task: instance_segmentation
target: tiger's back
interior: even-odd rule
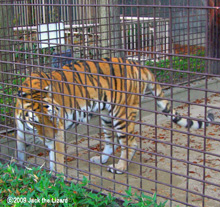
[[[51,91],[61,93],[57,95],[55,93],[54,96],[55,100],[59,102],[60,105],[64,105],[61,101],[61,97],[63,94],[68,95],[72,95],[77,103],[76,102],[76,106],[83,107],[86,103],[85,99],[96,100],[103,100],[105,95],[107,96],[107,102],[111,102],[116,103],[122,101],[118,99],[120,95],[122,97],[126,94],[134,93],[139,94],[143,93],[146,88],[146,82],[138,82],[141,80],[152,80],[152,74],[145,68],[139,68],[132,66],[133,62],[126,61],[126,67],[121,58],[114,58],[110,60],[108,59],[102,59],[102,62],[96,63],[89,61],[80,61],[74,64],[62,67],[65,69],[61,72],[52,72],[52,79],[57,81],[52,83]],[[73,100],[67,96],[63,98],[65,98],[65,106],[73,107]],[[109,63],[109,61],[113,62],[115,63]]]

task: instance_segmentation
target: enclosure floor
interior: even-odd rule
[[[204,162],[207,167],[219,169],[220,164],[220,160],[217,156],[205,155],[202,153],[205,148],[207,152],[214,153],[219,157],[220,141],[202,138],[197,135],[204,135],[204,129],[195,130],[191,130],[195,135],[191,136],[178,132],[173,132],[172,136],[169,130],[157,128],[144,126],[141,130],[141,135],[147,138],[138,139],[139,146],[147,152],[140,153],[138,150],[135,155],[133,161],[144,164],[146,166],[141,166],[135,163],[131,163],[128,170],[129,174],[116,175],[107,171],[107,166],[113,162],[112,158],[105,164],[101,166],[88,162],[89,158],[99,153],[91,152],[79,148],[76,152],[76,147],[70,146],[67,147],[68,155],[77,156],[82,160],[74,159],[70,157],[66,159],[68,166],[75,169],[68,168],[68,173],[71,177],[82,179],[85,175],[91,182],[91,188],[98,190],[101,189],[95,186],[102,186],[104,193],[108,193],[108,190],[123,194],[129,185],[137,187],[132,192],[138,192],[141,188],[152,193],[157,192],[157,196],[163,196],[191,204],[197,206],[203,206],[203,201],[202,194],[216,198],[219,198],[220,189],[208,183],[220,184],[220,173],[209,169],[204,170],[202,166]],[[89,140],[85,137],[78,137],[77,146],[88,148],[88,143],[91,150],[100,151],[100,141]],[[210,137],[219,139],[220,125],[212,125],[207,128],[206,134]],[[192,106],[190,107],[191,117],[195,117],[199,118],[204,116],[204,107]],[[157,115],[157,125],[170,129],[171,125],[169,119],[161,115]],[[208,99],[208,104],[219,107],[220,99],[220,94],[212,94]],[[142,116],[142,122],[155,124],[155,114]],[[211,199],[205,198],[205,206],[219,206],[220,203]],[[101,133],[93,129],[89,129],[89,135],[95,138],[99,138]],[[181,114],[187,115],[188,106],[182,106],[176,107]],[[77,128],[79,133],[82,132],[87,135],[87,127]],[[187,132],[187,130],[173,124],[173,129],[177,129],[183,132]],[[44,163],[39,159],[31,158],[27,161],[32,162]],[[69,134],[68,139],[72,144],[76,144],[76,140],[70,138],[74,135]],[[137,124],[134,134],[140,134],[140,128]],[[216,121],[220,120],[219,112],[214,112],[216,117]],[[172,202],[173,206],[185,206],[180,203]],[[198,103],[204,103],[204,98],[195,100]],[[116,151],[116,156],[120,157],[120,149]],[[206,184],[201,183],[205,177]],[[97,124],[96,118],[92,123]],[[177,160],[170,159],[171,155]],[[159,197],[159,200],[164,201],[165,199]],[[188,153],[187,146],[191,148]],[[178,147],[171,145],[176,143]],[[158,156],[153,155],[157,151]],[[184,189],[189,189],[187,193]],[[155,138],[157,133],[157,141]],[[170,185],[174,186],[171,189]],[[138,176],[142,176],[140,179]]]

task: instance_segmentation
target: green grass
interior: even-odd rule
[[[172,72],[166,70],[160,69],[162,70],[156,69],[152,69],[152,70],[156,75],[157,79],[161,80],[164,82],[170,82],[170,78],[172,77],[174,82],[180,82],[188,77],[187,73],[184,71],[188,71],[196,73],[196,72],[203,73],[205,70],[205,60],[201,58],[197,58],[196,56],[204,56],[204,52],[201,52],[197,54],[199,55],[194,55],[195,57],[196,58],[177,57],[173,57],[171,61],[167,59],[156,62],[150,60],[145,62],[145,65],[150,66],[154,66],[159,68],[172,69],[177,70],[171,75]],[[196,74],[190,74],[191,77],[196,76]]]
[[[49,174],[46,170],[42,170],[40,167],[31,169],[30,168],[24,169],[18,169],[15,164],[6,165],[0,164],[0,203],[4,206],[13,206],[17,207],[22,206],[31,206],[31,202],[33,202],[33,206],[39,207],[42,206],[48,206],[67,207],[71,206],[80,207],[116,207],[122,206],[117,201],[110,193],[106,196],[99,193],[95,193],[85,188],[89,185],[89,181],[84,177],[81,183],[76,184],[72,182],[70,183],[66,183],[63,177],[59,176],[57,179],[53,179],[50,173]],[[131,187],[124,193],[126,194],[124,203],[122,205],[127,207],[165,207],[166,202],[157,204],[157,198],[155,193],[153,197],[147,196],[143,194],[140,196],[136,194],[131,194]],[[61,204],[57,203],[56,206],[53,202],[58,201],[56,200],[64,202]]]
[[[10,116],[11,111],[11,107],[10,107],[14,102],[13,98],[14,99],[13,95],[16,94],[17,94],[17,89],[16,85],[20,85],[25,78],[17,78],[17,76],[15,76],[11,83],[12,84],[16,86],[7,85],[7,82],[5,82],[3,86],[3,84],[0,84],[0,104],[7,105],[5,106],[0,106],[0,123],[5,121],[5,117],[3,115],[5,114]]]

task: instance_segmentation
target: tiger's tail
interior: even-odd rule
[[[152,73],[148,71],[149,72],[148,76],[150,79],[151,83],[148,84],[148,88],[154,96],[158,97],[157,102],[157,104],[162,111],[164,113],[168,114],[172,114],[172,121],[176,124],[183,127],[187,128],[198,129],[203,128],[210,125],[209,121],[210,122],[214,121],[214,114],[210,112],[208,112],[207,116],[206,121],[198,121],[185,118],[181,117],[181,115],[173,109],[172,108],[169,102],[169,101],[163,99],[164,95],[164,93],[160,85],[155,83],[155,79],[153,74]]]

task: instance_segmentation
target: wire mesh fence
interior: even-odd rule
[[[218,206],[220,202],[219,195],[220,186],[219,121],[220,86],[219,57],[220,28],[219,11],[220,2],[215,0],[202,1],[178,0],[137,0],[128,2],[124,0],[65,0],[61,1],[47,0],[0,0],[0,62],[1,66],[0,83],[0,156],[2,163],[14,160],[20,165],[36,166],[43,165],[46,169],[65,174],[68,179],[77,182],[86,177],[91,181],[89,187],[107,194],[109,192],[120,198],[131,185],[133,192],[149,194],[156,193],[159,200],[168,200],[167,206]]]

